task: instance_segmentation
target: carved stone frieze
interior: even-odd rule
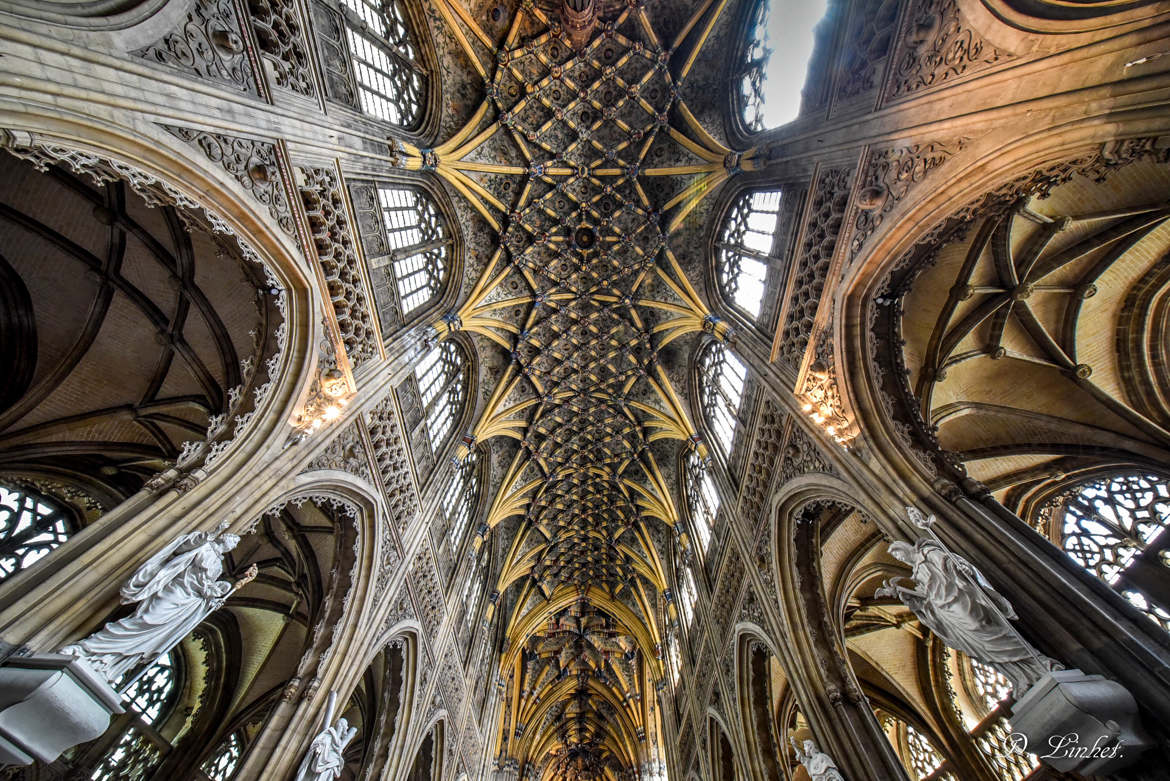
[[[252,27],[259,47],[265,60],[270,64],[273,80],[277,86],[308,96],[315,95],[309,56],[300,16],[294,3],[289,0],[248,0],[247,4]]]
[[[357,108],[357,91],[355,85],[351,62],[345,40],[345,26],[340,14],[334,9],[317,0],[313,0],[310,5],[314,23],[315,37],[321,58],[326,93],[329,99]]]
[[[368,482],[373,482],[369,464],[369,460],[360,432],[355,424],[342,430],[332,439],[327,447],[308,464],[306,471],[322,469],[331,469],[348,472]]]
[[[405,531],[420,511],[419,501],[415,489],[408,458],[392,399],[387,398],[367,413],[366,421],[390,517],[401,532]]]
[[[758,527],[765,519],[765,503],[769,494],[776,463],[782,445],[787,416],[771,398],[765,397],[760,407],[755,437],[743,483],[739,515],[752,527]]]
[[[878,84],[896,32],[900,6],[899,0],[868,0],[868,2],[853,3],[838,71],[835,97],[837,101],[847,100],[873,90]]]
[[[825,432],[839,443],[843,443],[856,436],[856,423],[848,411],[839,388],[836,374],[834,350],[830,324],[819,333],[814,348],[814,359],[804,377],[797,395],[802,401],[805,409]]]
[[[856,200],[857,212],[851,243],[851,257],[856,257],[864,243],[882,223],[886,214],[905,198],[911,188],[923,180],[929,173],[949,160],[965,143],[964,138],[953,142],[932,142],[871,152]]]
[[[258,94],[257,84],[246,50],[246,42],[233,0],[195,0],[181,26],[150,45],[131,54],[152,62],[168,66],[201,78],[223,83],[242,91]]]
[[[410,579],[422,613],[421,617],[423,626],[429,631],[432,637],[441,627],[445,611],[443,591],[427,548],[424,546],[415,557],[411,565]]]
[[[284,190],[276,148],[273,144],[252,139],[231,136],[164,124],[163,128],[182,140],[199,147],[209,159],[218,164],[260,203],[265,206],[282,230],[290,236],[296,236],[292,213]]]
[[[349,360],[355,367],[378,355],[377,337],[363,283],[360,263],[355,251],[354,239],[335,171],[325,168],[303,168],[304,181],[299,188],[321,267]]]
[[[844,226],[844,220],[849,198],[852,170],[844,168],[823,170],[813,188],[810,207],[796,264],[795,280],[789,287],[790,293],[779,352],[779,356],[795,367],[799,367],[809,340],[813,332],[815,319],[829,272]]]
[[[815,441],[798,426],[793,425],[782,457],[780,471],[780,486],[803,474],[814,472],[834,474],[835,470],[821,452]]]
[[[971,29],[963,25],[957,0],[920,0],[907,19],[896,61],[895,72],[889,88],[889,98],[896,98],[943,83],[995,64],[1005,59],[1006,54],[985,41]]]

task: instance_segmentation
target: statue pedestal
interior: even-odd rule
[[[1090,776],[1111,774],[1133,763],[1152,745],[1141,730],[1134,698],[1122,685],[1099,675],[1088,675],[1077,669],[1051,671],[1030,687],[1012,708],[1011,722],[1013,729],[1027,738],[1027,750],[1036,755],[1046,764],[1060,771]]]
[[[104,678],[75,657],[56,654],[38,654],[22,657],[8,657],[0,668],[0,765],[26,765],[36,760],[52,762],[66,749],[100,736],[106,729],[112,715],[123,713],[119,696]]]

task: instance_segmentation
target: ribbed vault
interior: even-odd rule
[[[653,537],[679,520],[673,470],[661,466],[683,446],[707,452],[662,362],[662,349],[682,335],[703,331],[725,339],[729,329],[710,314],[670,249],[670,233],[737,167],[752,167],[707,133],[683,99],[682,86],[720,11],[708,6],[679,15],[664,4],[655,15],[641,2],[523,3],[500,40],[493,40],[454,4],[438,6],[485,82],[485,100],[465,127],[433,150],[396,145],[397,160],[407,169],[432,171],[462,195],[499,236],[494,253],[461,305],[434,325],[439,339],[462,329],[504,350],[510,362],[458,455],[500,436],[519,443],[493,490],[482,535],[515,530],[504,546],[509,552],[495,587],[508,639],[499,670],[506,689],[498,736],[497,761],[540,779],[624,778],[662,757],[652,688],[663,678],[659,648],[668,580]]]

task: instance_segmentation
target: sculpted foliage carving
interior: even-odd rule
[[[421,623],[432,636],[437,633],[442,623],[445,611],[443,592],[428,552],[425,546],[416,556],[412,564],[410,578],[421,607]]]
[[[308,96],[313,96],[315,92],[301,21],[294,3],[289,0],[248,0],[248,9],[256,39],[265,59],[271,64],[274,81],[277,86]]]
[[[335,172],[325,168],[302,169],[305,179],[300,191],[321,267],[348,356],[355,367],[378,354],[376,342],[377,337],[363,283],[361,269],[355,250],[353,237]]]
[[[308,464],[307,470],[330,469],[348,472],[368,482],[373,482],[369,466],[369,460],[360,434],[355,423],[340,432],[330,442],[327,447]]]
[[[218,164],[259,202],[264,205],[283,231],[291,236],[295,236],[292,213],[283,188],[276,148],[273,144],[251,139],[206,132],[175,126],[161,125],[166,130],[182,140],[199,147],[209,159]]]
[[[181,26],[149,46],[134,52],[136,56],[192,74],[198,77],[224,83],[242,91],[258,94],[253,72],[246,53],[246,45],[233,0],[196,0]]]
[[[852,172],[848,169],[828,169],[820,175],[814,189],[808,219],[796,264],[797,269],[783,329],[783,340],[780,346],[780,355],[794,366],[799,366],[814,328],[814,321],[843,226]]]
[[[882,223],[885,215],[905,197],[913,186],[924,179],[927,174],[944,163],[963,146],[964,139],[951,143],[933,142],[871,152],[857,199],[858,212],[851,244],[851,255],[855,258],[864,243]]]
[[[1005,58],[1004,53],[985,42],[971,30],[962,26],[958,4],[953,0],[923,0],[910,16],[901,51],[898,55],[895,76],[890,88],[890,97],[899,97],[921,89],[932,87],[961,76],[971,71],[992,65]]]
[[[780,470],[780,481],[781,485],[803,474],[814,472],[834,474],[835,470],[825,458],[812,438],[799,427],[794,424],[785,448]]]

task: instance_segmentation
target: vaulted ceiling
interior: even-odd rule
[[[504,366],[459,455],[489,440],[505,464],[490,487],[486,526],[503,534],[506,557],[495,586],[509,637],[500,672],[508,687],[498,737],[498,756],[535,769],[539,778],[605,778],[661,756],[653,708],[654,685],[663,678],[661,651],[671,529],[679,523],[677,461],[683,448],[707,452],[687,409],[676,342],[705,332],[724,339],[728,327],[711,315],[675,254],[672,239],[700,205],[738,166],[751,167],[713,136],[697,117],[725,109],[708,88],[689,92],[685,86],[720,14],[710,5],[604,1],[524,4],[495,36],[453,17],[454,4],[439,7],[486,86],[482,101],[464,126],[431,150],[398,144],[397,162],[407,169],[433,172],[469,203],[498,236],[490,255],[459,307],[434,325],[442,337],[461,329],[504,357]]]

